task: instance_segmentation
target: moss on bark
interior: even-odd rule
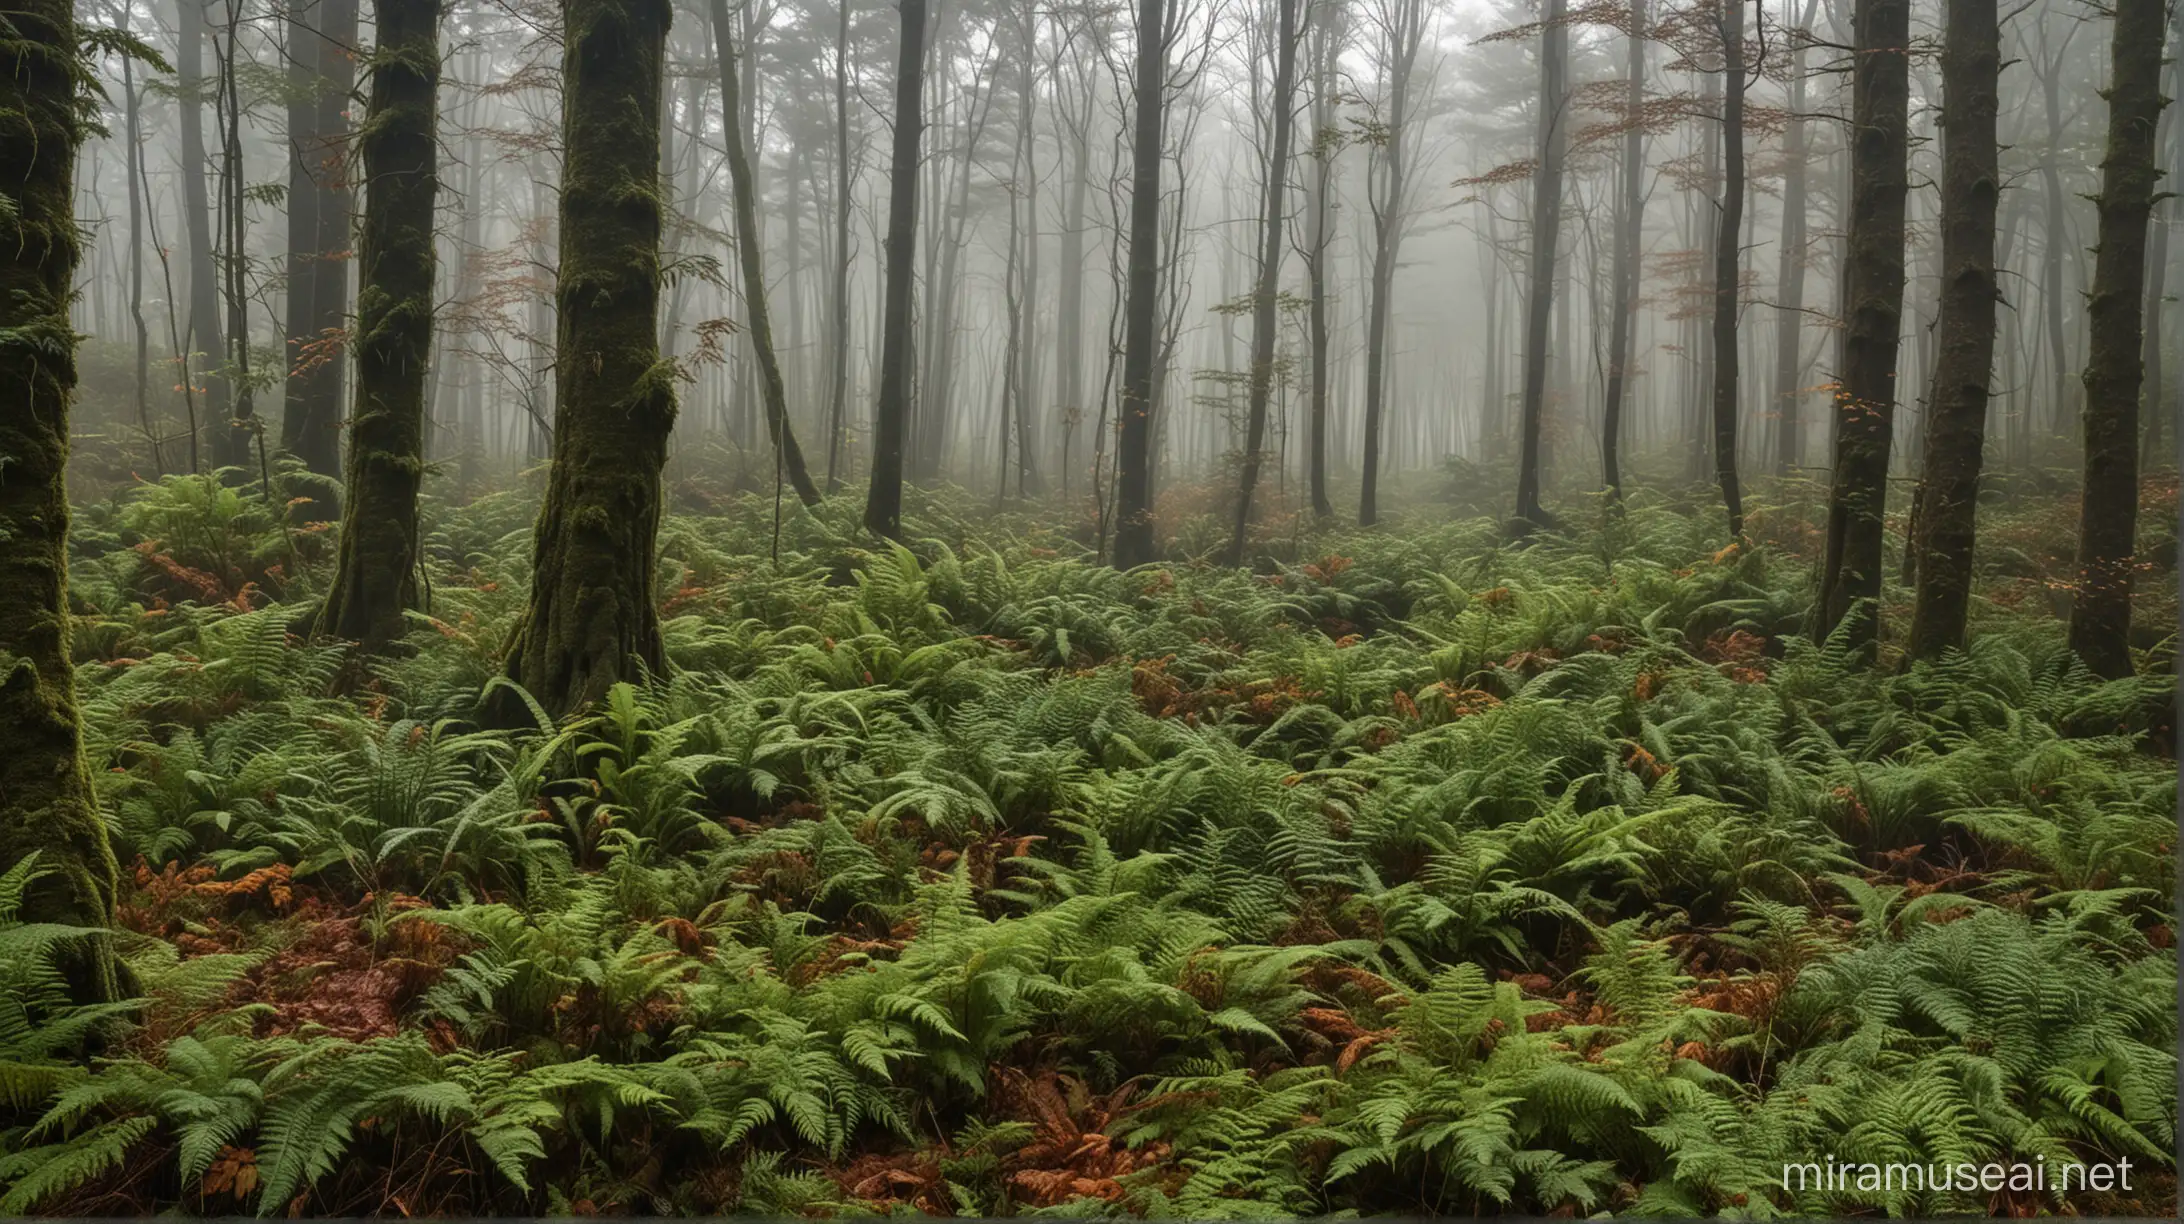
[[[659,102],[664,43],[672,12],[665,0],[564,0],[564,173],[561,199],[555,430],[549,487],[536,525],[533,583],[526,612],[511,640],[506,673],[557,716],[599,699],[615,683],[664,664],[654,592],[655,544],[661,508],[660,474],[676,413],[672,366],[659,358],[656,327],[663,202],[658,183]]]
[[[366,119],[357,136],[367,196],[359,252],[361,273],[356,330],[356,392],[345,471],[346,494],[335,577],[317,623],[319,633],[359,641],[375,651],[402,636],[405,611],[417,601],[418,493],[421,479],[426,369],[430,347],[435,259],[432,236],[436,191],[436,101],[439,73],[439,0],[380,0],[376,15],[379,45],[370,65],[371,92]]]
[[[80,255],[80,233],[74,218],[73,161],[83,133],[75,102],[85,73],[69,0],[16,0],[0,27],[0,202],[0,326],[0,490],[0,870],[35,853],[47,871],[25,900],[25,919],[101,927],[111,922],[117,869],[87,775],[73,690],[67,583],[69,409],[78,371],[68,309]],[[102,950],[66,967],[80,998],[113,994],[112,964]]]

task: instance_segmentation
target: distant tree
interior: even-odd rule
[[[1154,405],[1160,263],[1161,165],[1163,159],[1166,41],[1162,0],[1138,0],[1130,206],[1124,316],[1125,335],[1117,463],[1118,491],[1113,563],[1123,570],[1148,563],[1155,557],[1151,476],[1151,413]]]
[[[775,452],[777,468],[805,505],[818,505],[822,496],[810,478],[789,417],[784,381],[773,338],[753,178],[739,128],[734,124],[724,125],[724,138],[736,226],[736,251],[743,278],[746,327],[760,374],[768,433]],[[716,45],[725,114],[741,114],[739,84],[726,0],[710,0],[710,13]]]
[[[889,189],[890,197],[886,238],[880,374],[874,420],[874,456],[863,523],[872,533],[889,538],[900,536],[904,451],[909,409],[911,318],[917,221],[917,186],[923,123],[923,84],[926,0],[900,0],[901,23]]]
[[[289,366],[281,427],[281,447],[319,475],[340,475],[340,432],[343,363],[326,342],[343,325],[347,310],[348,253],[351,221],[346,160],[347,109],[356,71],[351,49],[357,34],[356,0],[319,0],[291,10],[287,23],[289,156],[286,330]],[[315,520],[332,516],[338,507],[315,501],[298,509],[302,518]]]
[[[0,229],[0,384],[7,388],[0,412],[0,746],[0,871],[34,854],[46,873],[24,901],[23,919],[101,928],[112,921],[117,868],[86,769],[74,685],[68,581],[70,405],[77,379],[76,334],[69,317],[83,242],[76,218],[75,154],[86,134],[86,113],[79,104],[88,82],[70,0],[14,0],[0,26]],[[116,984],[110,959],[96,949],[68,965],[75,995],[87,1000],[113,996]]]
[[[357,377],[345,466],[345,494],[334,577],[316,622],[316,632],[380,650],[404,636],[406,611],[418,603],[416,577],[420,544],[418,495],[423,473],[426,379],[433,329],[436,259],[432,236],[437,193],[437,100],[440,72],[440,0],[377,0],[374,22],[379,44],[369,63],[370,95],[357,143],[366,197],[359,245],[360,282],[354,343]]]
[[[1844,299],[1845,333],[1834,424],[1835,452],[1817,621],[1818,636],[1826,638],[1860,600],[1876,599],[1881,591],[1888,467],[1896,403],[1896,380],[1905,274],[1905,198],[1907,193],[1909,0],[1855,0],[1852,139],[1852,187]],[[1869,645],[1878,629],[1876,616],[1861,619],[1853,633]]]
[[[507,652],[507,673],[553,714],[561,715],[601,698],[613,684],[664,666],[654,588],[661,471],[676,414],[673,364],[660,358],[657,325],[663,204],[658,188],[659,122],[664,43],[673,12],[666,0],[563,0],[564,164],[561,195],[555,426],[549,486],[536,524],[532,588]]]
[[[1410,142],[1415,140],[1412,93],[1417,61],[1427,22],[1425,0],[1384,0],[1376,14],[1381,30],[1380,55],[1389,93],[1384,136],[1374,147],[1373,174],[1369,177],[1368,203],[1372,216],[1372,260],[1369,271],[1365,390],[1359,524],[1369,527],[1379,520],[1378,490],[1389,366],[1389,333],[1396,264],[1404,232],[1407,158]]]
[[[1730,540],[1742,539],[1744,520],[1738,468],[1739,362],[1738,322],[1741,304],[1741,262],[1747,167],[1744,152],[1745,103],[1748,81],[1745,60],[1744,0],[1719,0],[1718,29],[1723,60],[1724,95],[1721,116],[1721,143],[1724,174],[1716,214],[1712,324],[1712,434],[1715,475],[1722,494]]]
[[[1532,192],[1531,241],[1523,345],[1521,428],[1516,515],[1523,522],[1542,526],[1549,521],[1541,501],[1541,451],[1549,344],[1562,199],[1562,181],[1568,144],[1566,107],[1569,99],[1566,9],[1564,0],[1546,0],[1540,31],[1540,83]]]
[[[2165,19],[2163,0],[2116,0],[2114,22],[2108,127],[2097,206],[2099,223],[2094,272],[2087,310],[2091,339],[2083,377],[2085,454],[2076,589],[2068,627],[2071,647],[2100,676],[2119,677],[2132,673],[2129,637],[2138,495],[2138,409],[2143,374],[2140,349],[2148,220],[2159,175],[2153,159],[2159,116],[2166,102],[2159,91]]]
[[[1613,295],[1602,422],[1602,478],[1611,498],[1620,501],[1622,494],[1621,452],[1624,408],[1628,393],[1638,278],[1639,248],[1644,225],[1645,183],[1644,144],[1646,0],[1630,0],[1626,38],[1625,105],[1620,175],[1611,275]]]
[[[1276,0],[1278,13],[1271,118],[1271,144],[1264,168],[1260,265],[1253,293],[1253,334],[1247,405],[1247,422],[1238,500],[1229,548],[1230,564],[1241,564],[1253,497],[1262,459],[1278,328],[1277,305],[1285,228],[1297,50],[1297,0]]]
[[[1788,112],[1785,122],[1783,200],[1777,279],[1776,362],[1772,403],[1777,414],[1773,466],[1776,476],[1786,475],[1803,462],[1803,371],[1801,338],[1807,258],[1809,147],[1805,114],[1808,71],[1808,49],[1818,0],[1807,0],[1797,29],[1791,31]]]
[[[1946,0],[1942,57],[1944,164],[1941,188],[1942,276],[1937,363],[1929,400],[1914,540],[1916,593],[1907,649],[1913,658],[1929,658],[1963,645],[1968,609],[1978,487],[1982,465],[1999,298],[1995,256],[1996,218],[2001,178],[1996,130],[2001,62],[1997,0]]]

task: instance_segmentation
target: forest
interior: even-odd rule
[[[0,49],[0,1216],[1053,1216],[1079,1218],[2176,1215],[2178,453],[2184,319],[2168,308],[2184,148],[2184,9],[2152,0],[70,0],[66,0],[4,0]],[[1998,1167],[2123,1168],[2121,1181],[1978,1179]],[[1968,1170],[1963,1176],[1792,1178],[1806,1164]]]

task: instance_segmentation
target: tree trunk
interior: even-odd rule
[[[775,451],[778,477],[784,477],[805,505],[817,505],[822,497],[809,476],[787,412],[785,384],[773,343],[752,174],[740,132],[731,126],[725,130],[725,148],[735,212],[738,262],[743,276],[747,327],[752,351],[760,371],[768,432]],[[736,58],[731,38],[726,0],[709,0],[722,88],[724,113],[739,114],[740,96]]]
[[[1264,169],[1260,267],[1253,293],[1253,332],[1245,440],[1239,495],[1229,549],[1230,564],[1241,564],[1255,486],[1259,476],[1279,324],[1276,297],[1280,283],[1281,261],[1286,235],[1286,208],[1296,53],[1297,0],[1276,0],[1278,11],[1276,56],[1271,118],[1272,130],[1271,150]]]
[[[1627,35],[1626,90],[1620,193],[1613,252],[1612,281],[1613,300],[1602,417],[1602,452],[1603,480],[1612,500],[1620,503],[1623,494],[1620,458],[1623,429],[1622,419],[1629,378],[1633,318],[1638,292],[1638,250],[1643,234],[1644,186],[1644,133],[1646,0],[1631,0]]]
[[[2153,161],[2159,114],[2165,102],[2159,90],[2165,15],[2161,0],[2116,0],[2108,128],[2097,207],[2099,221],[2096,259],[2087,309],[2091,340],[2083,378],[2085,454],[2076,592],[2069,621],[2069,643],[2093,671],[2111,679],[2133,671],[2129,638],[2138,490],[2137,420],[2142,376],[2140,346],[2148,221],[2158,172]]]
[[[1387,30],[1391,101],[1385,139],[1381,198],[1369,202],[1373,212],[1374,240],[1369,287],[1370,298],[1366,345],[1365,406],[1359,518],[1360,526],[1373,526],[1378,520],[1378,486],[1387,391],[1388,335],[1396,258],[1402,237],[1405,184],[1404,152],[1407,133],[1410,79],[1424,30],[1425,16],[1422,0],[1393,0],[1394,16]]]
[[[2166,351],[2163,318],[2172,231],[2178,220],[2177,175],[2184,162],[2177,154],[2184,146],[2184,125],[2165,106],[2161,134],[2169,144],[2170,161],[2168,193],[2152,223],[2144,324],[2142,412],[2146,419],[2141,464],[2159,463],[2165,443],[2165,430],[2173,406],[2167,395]],[[2174,52],[2184,48],[2184,6],[2170,6],[2170,47]],[[2172,57],[2169,68],[2171,100],[2184,92],[2184,62]]]
[[[852,157],[848,99],[849,6],[846,0],[838,0],[834,74],[836,131],[835,266],[832,309],[830,404],[829,402],[826,489],[831,494],[840,488],[838,465],[843,434],[847,392],[850,319],[850,230],[852,199]]]
[[[340,431],[343,360],[326,342],[330,333],[341,328],[345,317],[350,217],[345,157],[347,101],[354,84],[354,63],[349,50],[357,35],[354,0],[316,0],[314,21],[297,9],[288,20],[290,156],[286,320],[290,367],[285,386],[281,449],[302,460],[310,471],[329,476],[340,474]],[[339,512],[337,505],[315,501],[296,510],[303,521],[324,520]]]
[[[1126,289],[1124,360],[1120,404],[1120,435],[1117,448],[1118,492],[1114,561],[1117,568],[1128,569],[1154,561],[1151,472],[1151,412],[1154,406],[1160,259],[1161,178],[1166,51],[1163,0],[1138,0],[1132,190]]]
[[[1743,515],[1737,453],[1739,360],[1738,327],[1743,216],[1745,210],[1744,105],[1746,89],[1743,0],[1721,0],[1720,28],[1724,60],[1724,93],[1721,126],[1724,175],[1716,237],[1711,339],[1713,352],[1712,433],[1716,478],[1722,493],[1732,543],[1743,538]]]
[[[0,197],[11,205],[0,213],[0,384],[7,387],[7,409],[0,413],[0,454],[8,459],[0,488],[0,693],[0,723],[7,750],[0,753],[0,866],[11,868],[33,854],[44,873],[24,897],[22,919],[100,928],[113,922],[116,866],[87,772],[74,693],[67,586],[70,509],[66,490],[70,402],[77,380],[76,333],[68,314],[82,248],[75,216],[74,155],[84,131],[77,109],[84,65],[76,22],[68,0],[17,0],[0,40],[0,183]],[[116,995],[115,967],[102,944],[70,948],[62,964],[74,996],[85,1003]]]
[[[1313,109],[1312,182],[1308,198],[1308,236],[1304,256],[1307,274],[1310,386],[1307,462],[1309,492],[1314,515],[1324,521],[1334,512],[1327,489],[1329,394],[1328,358],[1330,334],[1327,306],[1327,266],[1331,236],[1333,174],[1341,140],[1335,117],[1336,87],[1332,78],[1337,7],[1332,2],[1318,7],[1313,33]]]
[[[1548,525],[1549,519],[1541,504],[1540,454],[1553,293],[1560,222],[1562,179],[1568,139],[1564,110],[1567,99],[1567,33],[1564,0],[1545,0],[1541,36],[1541,87],[1538,106],[1537,159],[1533,188],[1528,299],[1525,304],[1525,324],[1521,430],[1516,517],[1531,525]]]
[[[226,313],[230,403],[226,427],[214,429],[215,462],[221,466],[250,467],[254,448],[261,457],[260,474],[264,475],[262,423],[256,418],[250,360],[247,218],[244,152],[242,140],[239,74],[239,38],[243,23],[240,0],[227,0],[224,40],[216,40],[219,70],[220,117],[222,121],[221,183],[222,193],[223,296]],[[270,501],[270,488],[260,491]]]
[[[889,225],[887,234],[881,365],[874,420],[875,430],[873,468],[863,521],[868,530],[892,539],[900,534],[904,447],[909,402],[911,315],[916,234],[917,178],[923,121],[922,91],[927,0],[900,0],[901,31],[891,163]]]
[[[1802,320],[1807,259],[1808,162],[1809,150],[1804,116],[1807,94],[1807,49],[1818,0],[1807,0],[1800,26],[1789,35],[1793,39],[1789,103],[1784,142],[1785,171],[1782,220],[1777,278],[1776,355],[1773,402],[1776,418],[1773,468],[1777,476],[1785,476],[1803,464],[1803,415]]]
[[[656,535],[661,506],[660,475],[676,413],[672,366],[659,360],[657,320],[662,209],[658,192],[659,88],[671,8],[664,0],[564,0],[564,172],[561,192],[556,414],[553,465],[536,529],[533,589],[508,651],[508,674],[556,717],[602,698],[613,684],[664,669],[654,588]]]
[[[1964,643],[1972,570],[1977,496],[1982,463],[1999,297],[1995,258],[1996,219],[2000,174],[1996,126],[2001,65],[1997,0],[1946,0],[1943,55],[1942,287],[1938,325],[1939,352],[1929,403],[1915,539],[1916,596],[1907,646],[1912,658],[1933,658]]]
[[[2068,232],[2065,195],[2059,170],[2064,134],[2059,80],[2064,60],[2077,27],[2075,22],[2051,56],[2048,47],[2045,21],[2039,23],[2041,79],[2048,143],[2041,160],[2045,208],[2041,290],[2051,370],[2052,400],[2050,410],[2054,433],[2062,433],[2071,413],[2064,311],[2066,297],[2063,254]]]
[[[370,71],[370,99],[357,143],[366,195],[360,240],[355,402],[345,463],[345,498],[335,574],[317,621],[317,633],[360,642],[368,650],[381,650],[404,635],[406,610],[416,605],[419,540],[418,494],[422,478],[427,363],[432,338],[436,260],[432,237],[437,188],[437,95],[439,79],[439,0],[378,0],[375,17],[378,45]]]
[[[205,443],[219,464],[222,451],[221,436],[227,432],[228,383],[225,375],[226,349],[220,322],[220,294],[207,181],[208,157],[204,138],[203,109],[208,90],[203,73],[203,49],[207,37],[204,0],[178,0],[177,82],[180,148],[178,160],[183,179],[183,207],[188,255],[187,347],[192,359],[183,372],[209,408],[203,425]]]
[[[135,341],[134,366],[134,397],[137,420],[146,440],[155,477],[165,476],[164,443],[161,427],[152,419],[149,392],[149,331],[143,311],[143,236],[145,224],[145,179],[142,140],[142,92],[134,82],[134,57],[122,56],[125,115],[126,165],[129,199],[129,301]],[[125,9],[123,15],[123,31],[128,31]]]
[[[1819,602],[1818,636],[1825,640],[1860,601],[1877,599],[1881,591],[1887,478],[1896,399],[1896,371],[1905,277],[1905,201],[1907,186],[1909,0],[1856,0],[1852,144],[1853,178],[1844,297],[1845,337],[1834,428],[1835,456]],[[1851,631],[1853,643],[1870,647],[1878,631],[1878,611],[1858,619]]]

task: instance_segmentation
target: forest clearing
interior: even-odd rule
[[[2174,1216],[2177,1202],[2177,393],[2184,320],[2168,309],[2184,12],[2153,0],[1630,0],[899,0],[8,0],[0,31],[0,1216],[1524,1217]]]

